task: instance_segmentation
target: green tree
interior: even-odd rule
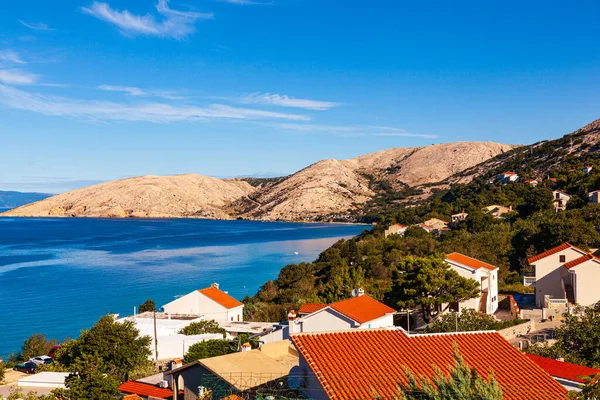
[[[497,330],[500,324],[490,315],[483,314],[471,309],[464,309],[459,313],[448,313],[443,315],[429,325],[426,329],[426,333],[455,332],[481,331],[484,330]]]
[[[66,400],[105,400],[114,399],[119,385],[120,380],[113,376],[102,372],[106,369],[105,360],[97,354],[83,354],[81,357],[75,360],[72,366],[74,371],[65,380],[66,389],[57,391],[57,395]]]
[[[35,334],[26,339],[21,348],[19,359],[23,361],[29,360],[31,358],[42,355],[47,355],[53,347],[58,344],[58,341],[55,339],[48,340],[43,334]]]
[[[5,377],[5,371],[6,367],[4,363],[5,362],[0,361],[0,385],[2,385]]]
[[[102,361],[98,366],[100,373],[105,373],[116,379],[120,380],[140,366],[149,362],[151,340],[149,336],[140,337],[139,332],[134,326],[132,321],[126,321],[122,323],[117,322],[109,315],[103,317],[90,329],[82,332],[79,338],[63,344],[55,356],[56,361],[67,367],[70,371],[79,372],[76,368],[82,365],[82,361],[84,357],[98,356]]]
[[[147,299],[144,303],[139,306],[139,311],[140,313],[147,312],[152,312],[156,311],[156,305],[154,301],[150,299]]]
[[[230,341],[214,339],[212,340],[204,341],[196,343],[189,347],[188,351],[184,357],[184,362],[189,363],[201,359],[219,356],[232,353]]]
[[[194,322],[187,326],[182,329],[181,333],[185,335],[195,335],[211,333],[215,333],[222,334],[224,338],[226,334],[226,330],[220,327],[220,325],[214,320],[201,320],[203,321]]]
[[[462,277],[448,266],[441,257],[433,256],[428,256],[419,258],[407,257],[394,273],[393,279],[394,283],[388,298],[402,308],[420,307],[424,320],[428,322],[437,317],[439,313],[448,309],[450,303],[457,303],[479,296],[479,285],[475,280]]]
[[[574,399],[581,400],[595,400],[600,398],[600,373],[590,376],[585,376],[579,377],[586,381],[580,392],[576,392],[570,397]]]
[[[553,197],[552,190],[548,188],[544,187],[535,187],[527,192],[524,198],[524,203],[518,209],[519,213],[524,217],[531,215],[536,212],[543,211],[551,210],[553,206]]]
[[[408,384],[400,386],[400,398],[404,400],[452,400],[456,399],[469,400],[502,400],[502,391],[491,370],[487,380],[480,376],[474,368],[470,368],[466,363],[455,346],[454,353],[455,363],[450,368],[449,374],[444,374],[439,368],[435,367],[435,376],[431,379],[427,377],[416,378],[406,367],[405,370],[408,380]]]

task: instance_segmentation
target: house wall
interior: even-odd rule
[[[571,269],[575,275],[574,289],[575,293],[575,302],[580,305],[585,306],[589,306],[599,301],[600,301],[600,292],[598,289],[598,282],[600,282],[600,262],[594,260],[590,260]]]
[[[198,314],[197,309],[197,303],[196,298],[199,292],[195,291],[174,300],[163,306],[163,311],[167,313],[176,314]]]
[[[360,329],[381,328],[392,327],[394,326],[394,316],[395,315],[391,314],[390,315],[386,315],[368,322],[360,325],[359,328]]]
[[[328,397],[325,392],[323,388],[314,374],[308,364],[300,354],[299,361],[299,367],[301,374],[304,378],[300,387],[299,390],[307,399],[318,400],[328,400]]]
[[[461,266],[452,262],[446,261],[451,268],[464,278],[473,279],[480,283],[481,277],[479,270],[468,269]],[[480,297],[469,299],[459,303],[459,312],[463,309],[470,309],[479,310],[479,305]]]
[[[564,293],[561,284],[562,275],[564,274],[564,263],[571,261],[582,256],[584,254],[571,248],[567,249],[532,263],[535,268],[535,275],[536,279],[535,288],[535,298],[537,306],[543,306],[544,296],[549,295],[555,298],[564,298]],[[560,255],[565,255],[565,262],[560,262]]]
[[[592,192],[594,193],[590,193],[588,197],[589,202],[596,203],[600,203],[600,192]]]
[[[227,321],[243,321],[243,306],[239,306],[239,307],[231,309],[227,311]]]
[[[203,315],[207,320],[226,321],[243,321],[243,305],[229,310],[219,304],[198,291],[194,291],[171,302],[163,306],[164,312],[175,314],[182,314]]]
[[[327,308],[301,319],[295,321],[295,329],[290,328],[290,333],[311,332],[331,331],[352,329],[359,326],[354,321],[331,309]]]

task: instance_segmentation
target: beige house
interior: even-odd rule
[[[598,204],[599,202],[600,204],[600,190],[598,190],[588,193],[588,198],[589,202]]]
[[[600,280],[600,259],[592,254],[567,243],[565,243],[533,257],[529,258],[528,262],[534,268],[534,277],[525,278],[525,285],[535,286],[536,304],[545,308],[553,299],[566,301],[571,304],[578,304],[586,307],[600,301],[600,292],[597,285]]]
[[[460,253],[455,252],[447,255],[445,262],[462,277],[473,279],[480,284],[480,297],[467,300],[451,307],[453,311],[460,311],[463,309],[472,309],[485,314],[492,314],[496,312],[498,308],[498,267],[492,265],[464,255]]]
[[[523,182],[527,184],[528,184],[534,187],[537,187],[538,185],[538,181],[533,179],[528,179]]]
[[[554,191],[553,192],[553,207],[555,212],[567,210],[566,209],[567,204],[571,197],[571,196],[561,191],[556,190]]]
[[[485,208],[484,206],[483,211],[491,214],[493,218],[500,218],[505,214],[512,212],[512,206],[507,207],[499,205],[491,205],[486,207]]]
[[[467,216],[468,218],[468,213],[462,212],[460,213],[459,213],[451,215],[451,223],[452,225],[456,225],[460,222],[466,220]]]
[[[224,291],[220,290],[218,283],[214,283],[209,287],[204,289],[196,290],[173,301],[163,306],[163,311],[168,314],[180,314],[201,316],[208,320],[225,321],[243,321],[243,311],[244,305]]]
[[[403,236],[407,229],[407,228],[408,227],[398,223],[398,224],[391,225],[389,228],[384,231],[384,234],[386,238],[393,234],[396,234],[400,236]]]

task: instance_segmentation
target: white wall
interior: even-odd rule
[[[316,312],[306,317],[294,321],[295,328],[290,327],[290,333],[311,332],[331,331],[352,329],[358,327],[358,324],[349,318],[329,308],[324,309]]]
[[[199,314],[197,304],[197,297],[199,293],[195,291],[178,298],[163,306],[163,311],[167,313],[176,314],[190,314],[195,315]]]
[[[157,358],[162,360],[164,359],[183,358],[187,352],[189,347],[196,343],[209,340],[218,339],[223,339],[223,334],[212,334],[192,335],[188,336],[181,334],[176,335],[159,337],[157,341],[158,354]],[[151,344],[152,352],[154,352],[154,343]]]
[[[175,314],[182,314],[203,315],[207,320],[226,321],[243,321],[243,305],[229,310],[213,300],[198,291],[194,291],[171,302],[163,306],[164,312]]]
[[[536,281],[535,285],[536,295],[535,299],[538,306],[543,306],[544,296],[549,295],[555,298],[564,298],[564,293],[561,284],[562,275],[564,274],[564,263],[577,259],[585,254],[572,248],[569,248],[532,263],[535,267],[535,273]],[[565,262],[560,262],[560,255],[565,255]]]
[[[575,302],[580,305],[585,306],[589,306],[599,301],[600,301],[600,291],[598,288],[598,282],[600,282],[600,262],[594,260],[590,260],[572,268],[571,271],[573,271],[575,275],[574,280]]]
[[[391,315],[386,315],[368,322],[360,325],[358,329],[361,329],[380,328],[393,327],[394,323],[393,322],[394,318],[393,314],[389,314]]]

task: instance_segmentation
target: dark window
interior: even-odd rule
[[[561,260],[558,260],[562,263],[566,262],[566,256],[564,255],[560,255],[559,258]]]

